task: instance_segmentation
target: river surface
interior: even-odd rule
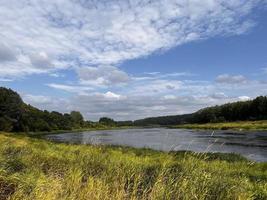
[[[201,131],[197,130],[172,129],[164,128],[159,128],[143,129],[139,129],[104,130],[98,131],[88,131],[76,133],[68,133],[48,135],[47,134],[46,139],[58,142],[77,144],[93,144],[100,145],[98,144],[120,145],[140,148],[144,147],[157,150],[170,151],[175,151],[186,150],[198,152],[216,152],[231,153],[229,152],[240,154],[251,160],[262,162],[267,162],[267,131],[264,132],[256,131],[241,132],[237,131],[217,131],[205,130]]]

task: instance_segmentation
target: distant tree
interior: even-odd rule
[[[116,124],[114,120],[110,118],[106,117],[103,117],[99,119],[99,123],[106,125],[108,125],[112,126]]]
[[[73,122],[75,127],[82,127],[83,125],[84,119],[81,113],[77,111],[72,111],[70,114],[70,116]]]
[[[116,125],[119,126],[132,126],[133,125],[133,121],[116,121]]]

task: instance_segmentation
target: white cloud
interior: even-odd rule
[[[87,94],[87,92],[93,90],[91,87],[77,86],[72,85],[58,84],[51,83],[46,85],[48,86],[55,89],[61,90],[72,93],[85,94]]]
[[[166,73],[166,74],[158,72],[144,72],[145,76],[140,76],[132,77],[133,80],[140,81],[150,80],[167,79],[171,79],[181,77],[186,77],[193,76],[197,75],[192,73],[186,72],[180,72]]]
[[[246,96],[241,96],[237,98],[241,101],[247,101],[251,99],[250,97]]]
[[[174,80],[156,79],[157,80],[151,79],[153,80],[139,80],[131,82],[131,83],[127,89],[129,93],[136,95],[144,95],[142,94],[151,95],[156,95],[154,94],[161,95],[168,94],[171,90],[171,92],[175,92],[180,89],[183,83],[183,82],[178,80]]]
[[[209,96],[215,99],[227,99],[228,97],[225,93],[221,92],[217,92],[212,94]]]
[[[119,99],[123,98],[121,95],[113,93],[113,92],[108,91],[108,92],[104,94],[104,98],[105,97],[109,99],[115,99],[119,100]]]
[[[167,99],[176,99],[176,96],[172,95],[165,95],[164,98]]]
[[[80,68],[77,70],[78,74],[81,84],[87,85],[104,86],[114,85],[118,84],[127,83],[130,79],[128,75],[124,72],[115,67],[111,66],[101,66],[97,67],[88,67]]]
[[[38,1],[30,0],[0,0],[0,20],[1,40],[9,47],[9,51],[0,49],[0,58],[8,62],[1,66],[0,77],[20,77],[35,73],[50,73],[54,70],[59,70],[77,66],[97,66],[110,65],[115,66],[127,60],[146,56],[158,51],[166,50],[191,41],[208,38],[219,35],[233,35],[245,33],[254,23],[248,16],[256,6],[261,6],[261,0],[237,0],[233,1],[223,0],[205,0],[201,1],[189,0],[164,0],[152,1],[146,0],[142,1],[136,0],[127,1],[123,0],[97,1],[67,0],[42,0]],[[14,49],[17,53],[20,59],[15,60],[13,54]],[[119,70],[114,79],[122,74]],[[108,80],[109,85],[115,81]],[[107,80],[98,80],[102,83]]]
[[[30,55],[30,60],[32,65],[38,68],[45,68],[43,69],[47,68],[48,69],[53,67],[53,65],[47,54],[44,52],[39,52],[38,54]]]
[[[228,102],[240,100],[238,97],[234,98],[214,99],[213,97],[206,95],[177,96],[173,95],[167,95],[162,97],[158,96],[145,95],[123,95],[110,92],[104,93],[78,94],[67,100],[64,100],[57,98],[29,95],[22,98],[27,102],[42,109],[57,110],[61,112],[69,112],[72,110],[79,110],[88,120],[97,120],[101,117],[106,116],[111,117],[117,120],[131,120],[154,116],[171,115],[190,113],[204,107]]]
[[[42,95],[35,95],[22,93],[21,95],[24,102],[31,105],[36,107],[42,110],[56,111],[61,112],[70,112],[71,110],[71,102],[68,100],[61,98],[48,96]]]
[[[187,113],[203,107],[243,99],[248,96],[253,97],[267,92],[263,84],[256,81],[249,81],[250,84],[240,84],[248,81],[244,76],[223,74],[217,77],[216,82],[229,84],[214,84],[214,82],[202,81],[178,80],[178,79],[194,75],[186,72],[163,74],[157,72],[147,73],[142,77],[132,77],[117,67],[122,63],[131,59],[139,58],[159,52],[193,41],[206,39],[216,36],[225,36],[242,34],[249,30],[256,22],[251,21],[250,15],[255,7],[262,5],[260,0],[201,0],[159,0],[155,1],[147,0],[112,0],[108,1],[58,0],[8,0],[0,0],[0,63],[0,80],[11,80],[33,74],[47,73],[51,76],[56,77],[62,73],[58,70],[72,69],[77,72],[78,81],[71,84],[53,83],[46,85],[51,88],[71,93],[74,95],[65,100],[60,98],[31,95],[23,95],[24,100],[38,107],[65,112],[73,110],[80,110],[89,119],[97,119],[102,116],[109,116],[118,119],[134,119],[151,116]]]
[[[3,43],[0,42],[0,62],[13,61],[17,60],[16,59],[16,52],[13,50],[8,46]]]
[[[12,79],[2,78],[0,78],[0,82],[9,82],[14,81]]]
[[[143,74],[152,75],[157,75],[161,73],[159,72],[146,72]]]
[[[258,81],[250,81],[250,84],[243,84],[234,86],[230,84],[214,84],[214,82],[200,81],[187,81],[169,80],[157,79],[159,80],[132,81],[130,86],[120,88],[119,92],[102,89],[102,92],[97,92],[86,86],[76,85],[70,85],[50,84],[47,86],[60,90],[67,91],[73,93],[70,97],[64,100],[57,97],[52,97],[28,95],[23,95],[24,99],[34,105],[43,109],[56,110],[63,112],[68,112],[72,110],[80,110],[86,118],[92,120],[97,120],[104,115],[118,120],[137,119],[146,117],[166,115],[173,115],[193,112],[205,107],[215,105],[236,101],[242,101],[251,99],[263,94],[267,94],[267,90],[266,83],[262,83]],[[176,88],[168,89],[167,85],[172,85]]]
[[[65,75],[60,73],[53,73],[49,74],[49,76],[57,78],[61,78],[65,77]]]
[[[242,75],[232,75],[226,74],[222,74],[216,77],[216,82],[220,83],[229,84],[243,84],[248,82],[247,78]]]
[[[23,94],[22,97],[24,101],[30,104],[34,104],[38,103],[39,104],[49,104],[52,100],[52,98],[50,97],[45,96],[41,95],[35,95],[27,94]]]

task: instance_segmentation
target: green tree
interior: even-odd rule
[[[70,114],[70,116],[73,122],[75,127],[79,128],[83,126],[84,122],[84,119],[81,113],[77,111],[72,111]]]
[[[13,124],[11,120],[5,117],[0,117],[0,130],[4,131],[9,132],[13,130]]]
[[[112,119],[107,117],[103,117],[99,119],[99,123],[110,126],[114,126],[115,125],[115,121]]]

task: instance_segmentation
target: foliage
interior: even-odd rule
[[[129,121],[131,120],[127,121],[116,121],[116,125],[120,127],[121,126],[127,127],[128,125],[128,127],[133,126],[133,121]]]
[[[136,126],[141,126],[158,125],[172,125],[188,123],[191,119],[192,118],[192,114],[187,114],[185,115],[179,115],[169,116],[153,117],[137,120],[136,120],[132,123]]]
[[[107,117],[103,117],[99,119],[99,123],[102,124],[106,125],[115,126],[116,122],[112,119]]]
[[[262,200],[267,198],[267,163],[252,163],[239,156],[228,154],[210,154],[183,152],[175,152],[166,153],[145,149],[136,149],[121,147],[113,147],[59,144],[51,143],[43,140],[3,134],[0,137],[0,199],[20,200],[29,199],[41,200],[90,199],[155,199],[205,199],[210,200],[219,199],[255,199]]]
[[[70,113],[70,117],[74,125],[75,124],[78,128],[83,127],[84,121],[83,117],[81,113],[77,111],[73,111]]]

